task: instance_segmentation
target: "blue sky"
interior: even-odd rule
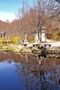
[[[0,11],[9,12],[16,12],[19,8],[21,4],[21,1],[20,3],[21,0],[0,0]]]
[[[6,21],[8,19],[9,21],[13,21],[11,20],[15,19],[16,15],[15,15],[22,6],[22,0],[0,0],[0,20]],[[32,1],[34,0],[28,0],[29,4],[32,5]]]
[[[0,20],[7,21],[5,20],[13,21],[11,20],[15,19],[16,15],[14,14],[17,12],[21,5],[21,1],[20,3],[21,0],[0,0]]]

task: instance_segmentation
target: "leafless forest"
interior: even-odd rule
[[[28,1],[26,0],[22,0],[22,8],[21,8],[18,10],[16,15],[17,19],[16,19],[11,22],[10,22],[7,20],[6,22],[0,21],[0,32],[6,32],[6,37],[19,36],[21,39],[24,38],[24,34],[27,33],[28,35],[28,39],[30,40],[34,39],[33,38],[34,33],[39,32],[40,29],[41,31],[42,26],[46,27],[45,29],[46,33],[46,37],[49,38],[57,40],[60,40],[60,3],[56,2],[58,0],[54,1],[56,0],[33,0],[33,7],[29,5]]]

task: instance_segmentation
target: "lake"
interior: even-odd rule
[[[25,88],[24,83],[22,79],[22,75],[21,71],[18,78],[17,68],[18,64],[18,63],[11,62],[11,63],[4,61],[5,62],[0,62],[0,90],[26,90],[26,86]],[[16,65],[17,65],[17,66],[16,67]],[[20,78],[19,79],[19,77],[20,77]]]
[[[54,77],[53,72],[48,72],[44,74],[44,79],[42,75],[40,78],[40,73],[37,74],[37,73],[28,72],[30,71],[28,69],[27,71],[26,64],[22,64],[17,62],[6,60],[5,61],[1,61],[0,64],[0,90],[60,90],[60,85],[55,83],[55,81],[51,79],[48,78]],[[60,66],[58,66],[57,72],[58,72],[55,77],[57,78],[59,79],[60,78],[60,75],[59,78],[57,76],[58,73],[60,73]]]

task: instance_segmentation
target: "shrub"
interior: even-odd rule
[[[20,42],[20,36],[14,36],[10,38],[10,43],[15,44],[19,44]]]

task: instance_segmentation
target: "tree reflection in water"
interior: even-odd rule
[[[22,76],[22,79],[26,88],[26,90],[60,90],[60,87],[57,85],[57,83],[56,83],[57,73],[60,73],[60,66],[59,67],[55,65],[55,62],[53,62],[53,67],[55,67],[54,69],[54,72],[52,71],[51,72],[47,72],[48,73],[44,72],[44,70],[43,70],[43,65],[42,64],[41,65],[38,63],[39,67],[38,70],[34,72],[29,72],[29,60],[28,60],[28,55],[26,55],[26,60],[25,63],[16,65],[16,71],[18,75],[18,79],[20,79],[21,76]],[[20,72],[21,72],[21,76],[20,76]],[[50,64],[52,64],[50,63]],[[51,78],[53,78],[51,79]],[[56,67],[55,66],[56,66]],[[53,80],[54,79],[54,80]],[[59,80],[59,79],[58,79]]]

